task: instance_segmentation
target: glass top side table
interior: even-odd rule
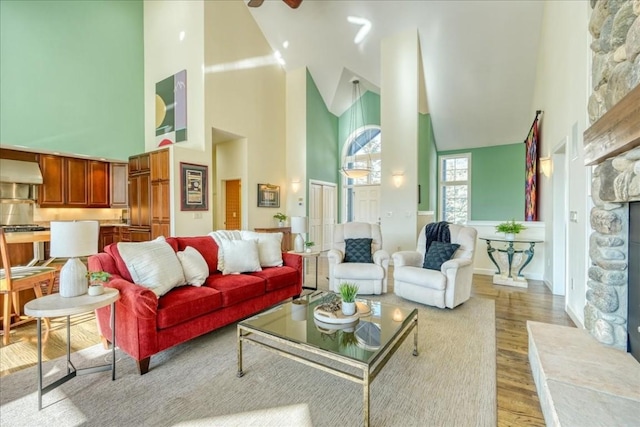
[[[518,238],[511,240],[499,237],[480,237],[481,240],[485,240],[487,244],[487,253],[490,259],[497,269],[496,273],[493,277],[493,283],[496,284],[520,287],[527,287],[528,283],[522,272],[525,267],[532,261],[535,252],[534,249],[536,243],[541,243],[544,241],[536,239]],[[515,254],[523,254],[526,258],[520,266],[516,275],[513,274],[513,263]],[[496,251],[500,253],[506,253],[507,257],[507,264],[503,271],[493,255]],[[500,247],[493,247],[491,242],[497,242],[501,244]],[[530,245],[523,249],[522,245]]]

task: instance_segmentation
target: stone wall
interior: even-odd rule
[[[595,207],[591,211],[590,221],[593,231],[590,237],[589,248],[591,263],[588,273],[585,313],[585,327],[600,342],[626,350],[627,337],[628,265],[628,202],[640,200],[640,147],[604,161],[593,170],[591,193]],[[592,73],[593,91],[589,99],[588,112],[592,124],[640,83],[640,0],[602,0],[591,2],[593,10],[588,29],[593,37],[591,48],[593,52]]]

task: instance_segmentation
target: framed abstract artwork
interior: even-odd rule
[[[181,211],[204,211],[208,210],[207,177],[207,166],[185,163],[180,162],[181,189]]]

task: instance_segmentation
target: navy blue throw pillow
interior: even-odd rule
[[[423,268],[436,270],[440,270],[443,263],[450,259],[460,246],[459,244],[454,244],[435,241],[431,243],[431,244],[425,256],[423,264]]]
[[[373,263],[371,251],[372,238],[358,238],[356,239],[345,239],[345,253],[344,262],[355,263]]]

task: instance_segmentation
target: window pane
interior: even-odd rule
[[[457,169],[467,169],[468,167],[468,159],[466,158],[456,158],[455,160],[455,164]]]
[[[455,171],[455,180],[458,181],[465,181],[467,180],[468,172],[466,169],[459,169]]]

